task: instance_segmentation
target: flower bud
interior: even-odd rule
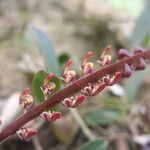
[[[146,67],[146,63],[144,59],[142,58],[140,58],[139,61],[139,63],[137,67],[136,66],[136,70],[144,70]]]
[[[42,113],[41,116],[45,121],[50,122],[54,121],[60,118],[61,117],[61,113],[59,112],[54,112],[50,113],[52,112],[46,112],[46,111]]]
[[[36,134],[37,134],[37,130],[36,130],[29,128],[23,128],[19,130],[15,133],[20,137],[20,139],[28,141]]]
[[[127,78],[131,76],[132,72],[132,70],[130,66],[126,63],[124,65],[123,77]]]
[[[136,47],[133,52],[135,54],[140,53],[144,51],[144,49],[140,47]]]
[[[118,54],[118,59],[120,60],[127,57],[130,57],[130,55],[128,51],[124,49],[119,49]]]

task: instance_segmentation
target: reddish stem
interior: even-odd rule
[[[133,65],[138,64],[140,58],[142,57],[142,58],[150,60],[150,49],[147,49],[149,50],[139,53],[138,53],[130,57],[119,61],[115,63],[98,70],[91,74],[86,76],[82,77],[71,84],[65,87],[43,102],[42,103],[37,105],[30,110],[26,113],[22,115],[15,120],[9,125],[1,131],[0,136],[0,142],[1,142],[8,137],[13,134],[20,128],[27,123],[37,117],[44,111],[48,109],[61,102],[62,100],[70,95],[74,94],[74,93],[79,91],[89,83],[93,83],[97,81],[105,75],[108,74],[112,74],[116,72],[117,71],[123,71],[124,65],[126,63],[130,64],[128,65],[135,64]]]

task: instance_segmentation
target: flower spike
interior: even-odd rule
[[[45,121],[50,122],[54,121],[60,118],[61,117],[61,113],[59,112],[54,112],[50,113],[52,112],[46,112],[46,111],[42,113],[41,116]]]
[[[26,109],[30,108],[33,102],[33,98],[30,94],[29,96],[30,90],[31,89],[27,88],[25,89],[24,89],[20,95],[19,99],[19,103],[22,109]]]
[[[142,58],[140,58],[139,61],[139,63],[137,67],[136,66],[136,70],[144,70],[146,67],[146,63],[144,59]]]
[[[62,104],[67,107],[70,108],[75,108],[79,106],[85,99],[85,96],[83,95],[79,95],[77,96],[74,98],[75,97],[65,98],[62,102]]]
[[[127,78],[131,76],[132,72],[132,70],[130,66],[126,63],[124,65],[123,77]]]
[[[35,130],[31,128],[23,128],[19,130],[15,133],[20,137],[21,140],[29,141],[33,136],[37,134],[37,130]]]
[[[85,56],[82,61],[81,63],[81,67],[80,67],[82,71],[82,75],[86,75],[92,73],[93,72],[94,64],[91,62],[87,62],[87,61],[93,54],[92,50],[91,52],[90,50]]]
[[[62,78],[61,76],[62,80],[66,83],[69,83],[75,81],[76,77],[76,72],[73,70],[69,70],[70,65],[72,64],[72,60],[70,58],[65,65],[64,68],[64,69],[62,73]]]

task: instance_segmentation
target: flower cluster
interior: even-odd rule
[[[121,71],[115,71],[114,74],[106,74],[96,82],[94,83],[89,83],[84,87],[80,90],[80,94],[74,95],[61,100],[61,104],[68,108],[75,108],[85,101],[86,98],[90,96],[95,96],[99,94],[101,92],[108,86],[112,86],[118,82],[119,82],[121,78],[127,78],[131,76],[133,70],[141,70],[145,69],[146,65],[146,61],[144,57],[140,57],[138,61],[133,64],[130,63],[130,61],[125,61],[129,63],[123,63],[122,69],[118,69]],[[69,59],[64,66],[62,73],[62,77],[60,77],[65,84],[69,84],[74,82],[77,80],[76,73],[74,70],[70,70],[70,67],[72,63],[72,59]],[[83,58],[81,62],[80,68],[83,77],[87,76],[93,73],[94,71],[94,64],[93,62],[89,62],[88,59],[93,55],[93,51],[89,51]],[[52,79],[56,76],[52,73],[48,74],[50,75],[47,75],[43,82],[42,86],[40,87],[43,94],[46,97],[53,93],[55,89],[56,85],[52,81]],[[26,109],[30,108],[30,107],[33,102],[33,97],[28,93],[30,92],[29,88],[26,88],[21,94],[19,100],[19,101],[21,108]],[[103,67],[107,65],[111,65],[111,60],[112,60],[111,56],[107,54],[111,49],[111,46],[107,46],[109,47],[104,48],[97,61],[100,65],[100,67]],[[24,140],[29,140],[32,136],[36,134],[37,131],[33,129],[27,128],[29,129],[23,128],[16,132],[20,138]],[[61,117],[61,113],[59,112],[48,112],[45,111],[39,115],[47,122],[51,122],[55,121]],[[118,52],[118,56],[117,56],[119,61],[130,58],[131,57],[136,54],[141,53],[144,49],[136,48],[132,56],[128,51],[124,49],[120,49]]]
[[[125,78],[127,78],[131,76],[132,72],[132,71],[136,71],[137,69],[137,71],[144,70],[146,66],[146,62],[145,58],[140,57],[137,64],[135,65],[130,64],[126,63],[124,65],[124,69],[122,73],[122,76]],[[128,58],[132,56],[128,51],[124,49],[120,49],[118,52],[118,59],[120,60]],[[133,55],[139,53],[140,53],[144,50],[141,48],[136,48],[133,53]]]

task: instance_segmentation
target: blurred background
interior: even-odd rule
[[[80,75],[79,65],[82,58],[89,50],[94,50],[93,62],[97,57],[103,48],[111,44],[112,46],[112,56],[115,61],[117,52],[120,48],[124,48],[131,52],[137,47],[149,48],[150,44],[150,0],[69,0],[45,0],[41,1],[35,0],[0,0],[0,117],[2,121],[0,127],[0,131],[15,118],[22,113],[18,104],[19,93],[27,86],[33,88],[34,84],[32,80],[36,73],[41,69],[45,69],[49,72],[53,72],[59,75],[65,62],[71,57],[75,63],[71,66]],[[146,70],[132,75],[131,79],[123,80],[118,84],[107,89],[97,97],[90,98],[75,111],[69,110],[59,105],[58,108],[63,114],[62,118],[53,123],[46,123],[39,119],[35,123],[31,122],[27,126],[38,129],[38,135],[28,142],[21,141],[17,136],[12,136],[0,145],[0,150],[77,150],[150,150],[150,80],[149,76],[150,72],[150,68],[148,65]],[[39,103],[39,101],[35,99],[35,103]],[[96,139],[92,140],[93,135]],[[87,129],[89,134],[86,134]]]

